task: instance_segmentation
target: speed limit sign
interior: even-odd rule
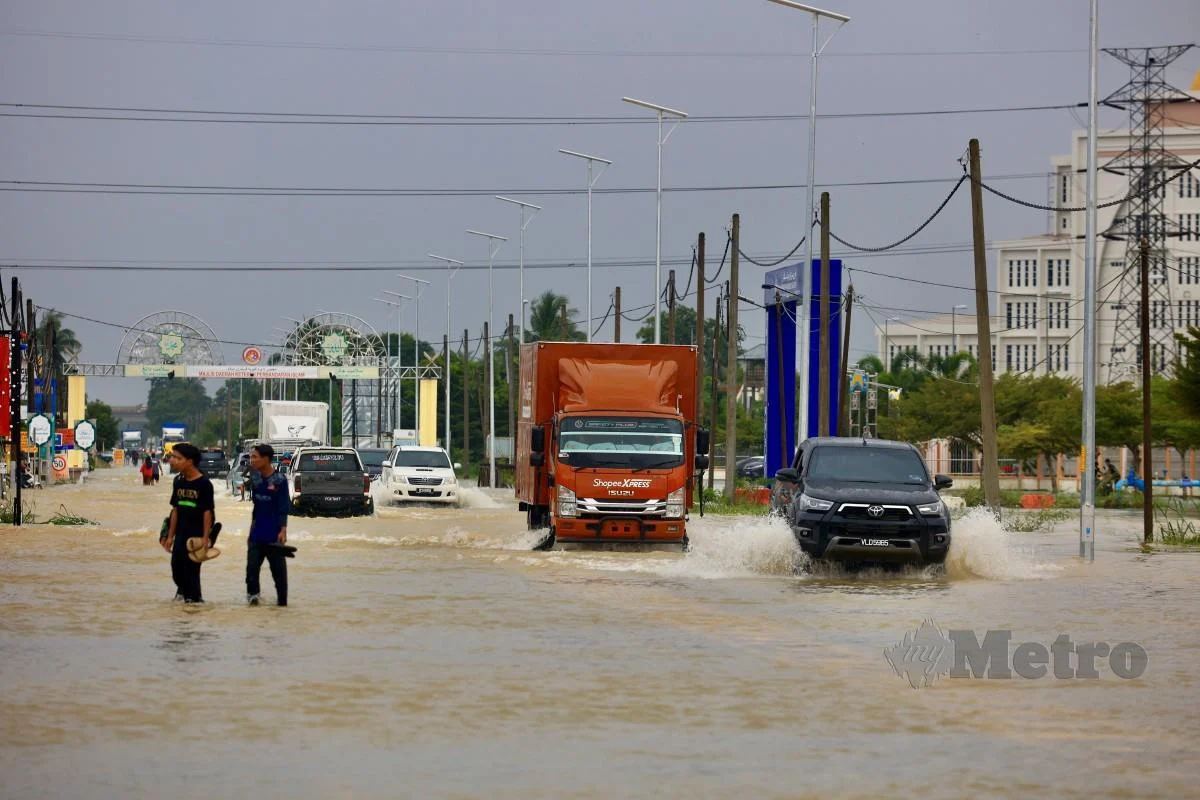
[[[67,468],[66,460],[61,456],[54,456],[52,463],[52,469],[57,472],[65,471]]]

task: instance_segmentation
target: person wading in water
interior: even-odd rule
[[[258,605],[260,601],[260,575],[263,559],[267,560],[275,586],[278,606],[287,606],[287,575],[286,556],[287,521],[290,505],[287,479],[271,464],[275,453],[270,445],[260,444],[251,449],[249,460],[250,466],[249,483],[253,506],[251,526],[248,538],[246,581],[249,605]]]
[[[180,473],[173,484],[168,535],[162,546],[171,554],[172,575],[178,590],[177,596],[189,603],[203,602],[201,590],[200,573],[202,560],[207,557],[210,548],[215,509],[213,485],[199,470],[200,450],[193,445],[184,443],[175,447],[172,456],[176,468]],[[197,537],[202,540],[201,560],[195,560],[189,556],[188,540]]]

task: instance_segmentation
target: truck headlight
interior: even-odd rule
[[[825,511],[830,509],[833,505],[832,501],[822,499],[813,497],[802,492],[797,503],[801,511]]]
[[[918,505],[917,508],[918,513],[922,515],[936,516],[942,514],[942,501],[938,500],[929,504]]]
[[[571,518],[578,516],[576,501],[576,494],[566,486],[559,484],[557,488],[558,512],[558,517]]]
[[[684,515],[685,489],[681,487],[667,495],[666,504],[665,516],[671,518],[682,518]]]

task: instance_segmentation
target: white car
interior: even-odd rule
[[[414,502],[452,504],[458,504],[460,492],[455,470],[461,468],[461,464],[452,464],[446,451],[441,448],[398,445],[392,448],[387,459],[382,464],[382,474],[380,480],[383,496],[393,502]]]

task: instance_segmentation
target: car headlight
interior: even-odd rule
[[[667,497],[665,515],[670,518],[682,518],[684,514],[685,490],[683,487],[671,492]]]
[[[937,499],[934,503],[918,505],[917,510],[919,514],[933,516],[939,515],[942,513],[943,505],[941,501]]]
[[[802,492],[799,497],[798,504],[801,511],[825,511],[831,509],[834,502],[827,500],[813,497]]]
[[[557,488],[558,512],[558,516],[566,518],[578,516],[576,501],[576,494],[566,486],[559,484]]]

